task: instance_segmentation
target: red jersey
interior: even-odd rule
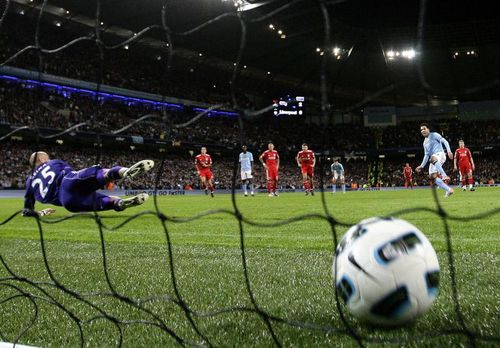
[[[298,152],[297,158],[302,167],[308,166],[312,166],[314,162],[315,158],[315,155],[313,151],[311,150],[303,150]]]
[[[207,154],[203,155],[204,154],[200,154],[195,157],[195,164],[198,171],[207,170],[205,169],[210,169],[212,162],[211,156]]]
[[[413,173],[413,171],[411,167],[407,167],[405,166],[403,170],[403,173],[405,177],[411,177]]]
[[[471,162],[472,156],[470,150],[467,148],[457,148],[455,152],[455,157],[457,160],[459,168],[460,167],[467,166],[471,166],[472,164],[472,160]]]
[[[275,167],[277,166],[277,162],[279,158],[278,152],[274,150],[265,150],[260,157],[261,158],[262,158],[267,167]]]

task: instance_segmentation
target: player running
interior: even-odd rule
[[[314,175],[314,169],[316,161],[314,152],[308,149],[308,146],[305,142],[302,146],[302,150],[298,152],[296,158],[297,164],[301,169],[303,179],[303,183],[306,196],[310,193],[314,196],[314,185],[313,181]]]
[[[345,195],[345,184],[344,169],[343,164],[339,163],[338,159],[335,159],[330,169],[332,174],[332,193],[336,193],[336,188],[337,184],[341,184],[342,190],[342,191]]]
[[[214,197],[214,187],[212,181],[213,175],[211,170],[212,162],[211,156],[207,152],[206,147],[201,147],[200,152],[202,152],[195,157],[195,167],[197,171],[203,186],[207,195],[209,189],[211,197]]]
[[[457,171],[457,161],[463,191],[466,191],[467,183],[469,184],[469,191],[475,191],[473,186],[474,182],[472,173],[475,169],[475,167],[471,152],[468,148],[465,147],[463,140],[459,140],[459,148],[455,150],[454,163],[454,171]]]
[[[408,188],[409,185],[410,189],[413,189],[413,177],[412,179],[413,174],[413,170],[409,164],[410,163],[406,163],[403,169],[404,184],[405,188]]]
[[[429,172],[429,176],[437,186],[446,191],[445,197],[451,196],[454,192],[453,188],[449,187],[444,181],[450,180],[449,179],[442,166],[446,160],[446,156],[443,150],[443,144],[446,148],[449,159],[453,159],[453,154],[450,149],[448,141],[436,132],[430,132],[429,125],[423,122],[420,126],[421,135],[425,138],[423,143],[424,151],[424,157],[421,164],[416,168],[416,172],[420,172],[430,159]]]
[[[260,156],[259,159],[266,171],[267,186],[268,196],[272,197],[273,196],[278,196],[277,189],[278,174],[279,166],[279,156],[278,152],[274,149],[274,145],[270,142],[268,145],[268,150],[264,151]]]
[[[27,178],[24,208],[22,212],[22,216],[43,216],[53,214],[56,209],[50,208],[35,212],[34,207],[36,201],[64,207],[70,212],[101,211],[109,210],[122,211],[130,207],[143,204],[149,197],[147,193],[141,193],[135,196],[123,199],[116,196],[108,196],[95,191],[103,188],[111,182],[132,178],[153,168],[154,164],[153,160],[143,160],[129,167],[116,166],[108,169],[102,168],[98,165],[76,171],[65,161],[58,159],[51,160],[46,152],[36,152],[31,155],[29,160],[30,166],[34,168],[32,174]]]
[[[253,167],[253,154],[247,150],[247,146],[243,144],[242,151],[239,156],[239,161],[240,169],[242,184],[244,191],[244,197],[248,196],[248,188],[250,188],[251,196],[254,196],[254,187],[252,183],[251,183]]]

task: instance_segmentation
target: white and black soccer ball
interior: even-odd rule
[[[437,295],[439,282],[439,265],[436,253],[430,242],[418,228],[404,220],[393,218],[382,218],[376,217],[364,220],[349,229],[337,247],[333,271],[338,293],[345,303],[350,312],[358,319],[377,325],[392,326],[400,325],[410,321],[425,313],[430,307]]]

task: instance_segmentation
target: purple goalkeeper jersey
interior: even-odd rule
[[[67,162],[55,159],[56,160],[51,160],[36,167],[31,175],[27,178],[26,185],[25,202],[24,207],[27,209],[34,209],[35,200],[44,203],[52,204],[58,206],[63,206],[59,198],[59,193],[63,177],[72,171],[72,169]]]

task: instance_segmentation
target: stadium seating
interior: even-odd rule
[[[201,144],[209,146],[209,151],[216,149],[214,169],[218,188],[230,188],[233,160],[229,154],[234,154],[243,140],[256,156],[265,148],[268,141],[272,139],[283,158],[280,172],[281,186],[291,188],[301,187],[301,180],[293,158],[305,140],[313,150],[323,152],[328,151],[340,154],[352,153],[357,151],[414,148],[421,152],[422,138],[418,131],[419,123],[411,121],[379,129],[370,128],[357,124],[341,124],[321,126],[305,119],[277,119],[268,114],[245,121],[245,130],[241,131],[235,117],[203,117],[186,127],[176,128],[171,125],[189,121],[196,113],[191,107],[180,111],[154,108],[144,103],[126,104],[111,100],[100,100],[96,102],[95,98],[74,93],[59,93],[53,90],[37,88],[17,82],[2,80],[0,84],[0,127],[4,126],[3,134],[12,126],[42,127],[62,130],[82,122],[88,123],[78,131],[109,133],[126,125],[146,114],[168,115],[162,122],[145,121],[135,125],[120,134],[160,140],[166,143],[180,145],[181,149],[167,156],[167,168],[159,186],[164,188],[199,187],[189,150],[197,149]],[[164,57],[121,50],[106,52],[101,82],[110,85],[209,103],[230,103],[229,92],[225,87],[230,76],[216,72],[195,74],[184,67],[174,68],[168,78],[171,83],[165,84],[162,79],[146,79],[145,76],[161,76],[165,66]],[[346,170],[346,183],[361,187],[366,184],[370,186],[398,186],[402,185],[401,170],[406,158],[379,159],[373,157],[347,160],[342,157]],[[42,72],[88,81],[99,81],[95,44],[83,43],[60,54],[48,55],[43,61]],[[454,148],[461,137],[467,146],[500,145],[500,120],[464,121],[457,119],[433,120],[433,125],[448,139]],[[1,187],[23,188],[24,184],[17,173],[26,173],[29,169],[25,160],[34,147],[25,143],[1,148],[2,162],[10,164],[0,169]],[[9,22],[9,30],[0,37],[0,61],[4,61],[15,52],[31,43],[26,36],[19,36],[18,26],[33,27],[31,22]],[[96,152],[79,150],[64,146],[48,146],[54,157],[68,159],[77,168],[95,164]],[[476,164],[477,168],[476,177],[478,182],[499,181],[499,160],[477,152]],[[130,163],[146,155],[137,151],[129,155],[117,150],[105,150],[103,165]],[[50,42],[43,42],[48,47],[56,46],[71,39],[71,31],[61,32],[57,27],[43,27],[43,38],[50,38]],[[20,56],[8,65],[35,70],[39,70],[37,54],[32,51]],[[151,186],[154,179],[152,175],[136,183],[136,187]],[[252,107],[249,98],[242,94],[237,97],[242,107]],[[257,173],[259,184],[265,185],[263,173]],[[426,177],[415,177],[419,184],[426,185]],[[325,177],[329,176],[327,163],[322,163]],[[419,157],[410,161],[413,167],[419,164]],[[446,169],[451,172],[449,160]]]

